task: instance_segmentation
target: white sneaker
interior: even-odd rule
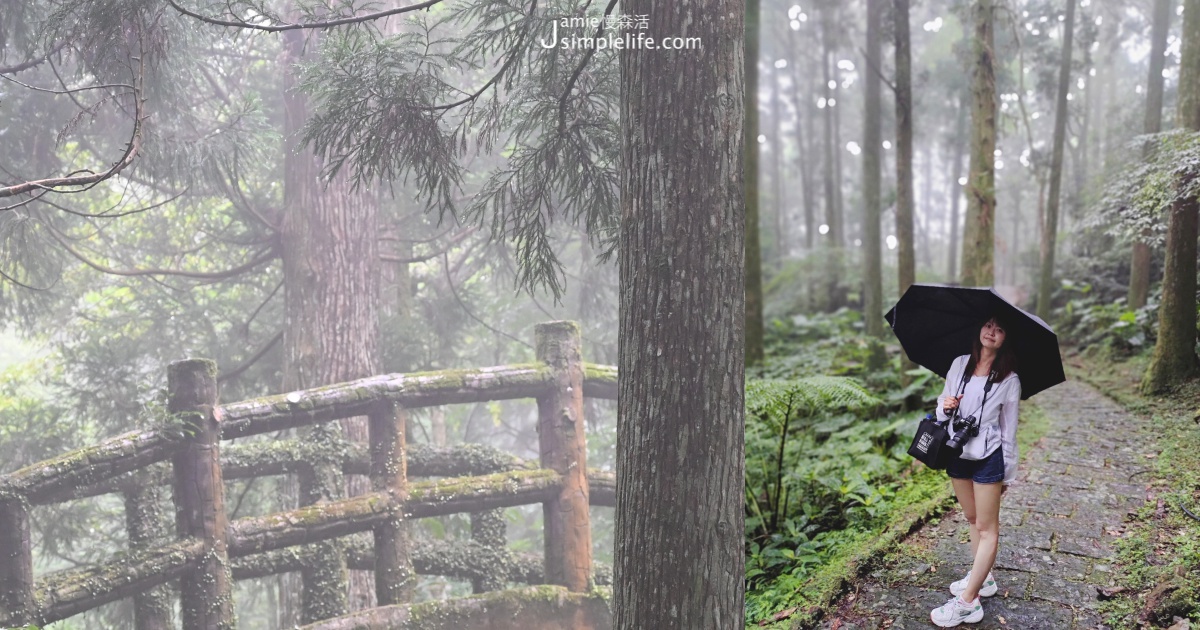
[[[998,587],[991,572],[989,572],[984,582],[979,591],[979,596],[984,597],[990,597],[996,594]],[[972,572],[968,571],[967,575],[963,578],[950,584],[950,592],[954,595],[959,596],[965,591]]]
[[[933,610],[930,616],[933,623],[941,628],[954,627],[964,623],[978,623],[983,619],[984,613],[979,598],[970,603],[964,602],[957,596],[940,607]]]

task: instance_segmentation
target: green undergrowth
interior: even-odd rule
[[[1137,387],[1149,358],[1143,353],[1127,359],[1104,349],[1072,357],[1070,376],[1087,381],[1131,411],[1149,416],[1146,470],[1137,472],[1131,482],[1147,486],[1147,502],[1129,518],[1123,535],[1114,543],[1117,557],[1114,576],[1121,591],[1101,605],[1105,620],[1115,630],[1149,627],[1167,628],[1180,618],[1200,623],[1200,523],[1186,513],[1185,509],[1200,517],[1200,382],[1194,380],[1177,387],[1164,396],[1147,398],[1138,394]]]

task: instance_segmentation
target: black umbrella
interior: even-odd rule
[[[1023,399],[1066,381],[1056,334],[1042,319],[1011,304],[991,288],[961,287],[931,284],[913,284],[885,316],[910,360],[945,377],[955,357],[969,354],[983,324],[989,316],[999,316],[1009,321],[1007,343],[1012,343],[1017,359]]]

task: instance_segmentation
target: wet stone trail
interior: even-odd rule
[[[1018,481],[1004,494],[1001,510],[1000,547],[994,573],[1000,592],[982,600],[986,618],[979,624],[961,624],[959,629],[1074,630],[1105,628],[1097,612],[1097,587],[1111,584],[1112,540],[1123,533],[1126,514],[1143,503],[1146,489],[1138,482],[1149,461],[1138,437],[1145,422],[1081,381],[1069,381],[1033,398],[1051,420],[1048,433],[1023,455]],[[861,630],[935,628],[929,618],[930,611],[950,599],[949,583],[964,576],[970,565],[967,524],[958,507],[909,536],[899,554],[899,560],[860,579],[820,625],[821,630]]]

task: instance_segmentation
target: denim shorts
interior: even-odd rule
[[[1003,454],[1003,447],[999,446],[992,454],[981,460],[966,460],[956,457],[951,460],[946,468],[948,476],[955,479],[972,479],[975,483],[988,484],[1002,482],[1005,476],[1005,464]]]

